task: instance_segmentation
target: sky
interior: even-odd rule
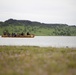
[[[0,21],[3,21],[7,20],[11,18],[19,20],[26,20],[37,21],[43,23],[59,23],[71,25],[76,25],[76,0],[0,0]]]

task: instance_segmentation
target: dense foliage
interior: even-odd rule
[[[65,35],[70,36],[76,36],[76,26],[69,26],[66,24],[47,24],[38,22],[34,22],[27,20],[20,20],[8,19],[10,20],[6,20],[5,22],[0,22],[0,35],[2,35],[4,31],[7,31],[11,33],[15,32],[16,33],[22,33],[22,32],[26,34],[28,32],[29,32],[36,35],[50,35],[48,36],[55,35],[60,35],[67,36]]]

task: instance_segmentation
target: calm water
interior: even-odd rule
[[[25,45],[29,46],[27,45],[32,46],[43,46],[48,47],[46,46],[59,47],[75,47],[76,49],[76,36],[35,36],[35,38],[2,38],[0,35],[0,45],[20,45],[20,46],[24,45],[27,46]]]

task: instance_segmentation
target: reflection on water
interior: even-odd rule
[[[36,36],[33,38],[6,38],[0,37],[0,45],[18,45],[22,46],[23,45],[36,46],[43,46],[48,47],[46,46],[59,47],[76,47],[76,36]]]

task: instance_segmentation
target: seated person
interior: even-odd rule
[[[28,33],[27,31],[27,35],[30,35],[29,31]]]

